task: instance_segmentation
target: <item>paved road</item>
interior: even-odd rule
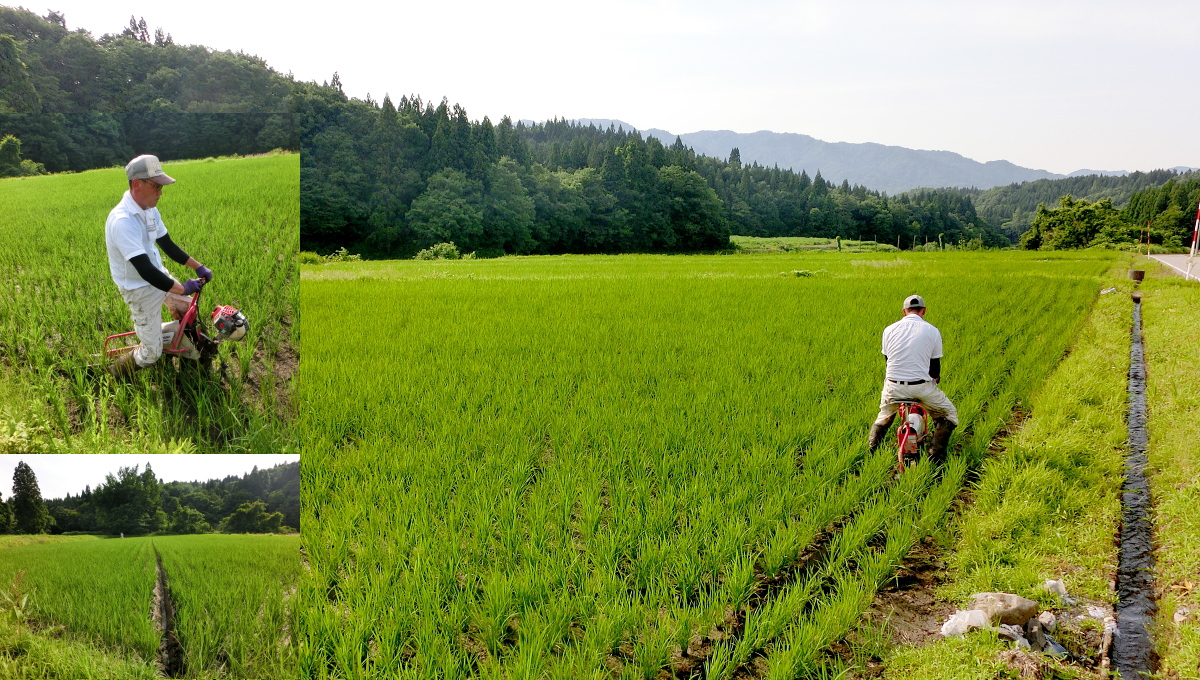
[[[1180,276],[1184,276],[1188,268],[1187,263],[1188,255],[1184,254],[1168,254],[1164,255],[1151,255],[1151,258],[1156,260],[1168,266],[1176,273]],[[1192,280],[1200,280],[1200,255],[1193,260],[1192,276]]]

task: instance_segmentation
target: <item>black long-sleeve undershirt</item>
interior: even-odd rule
[[[164,252],[173,260],[179,264],[185,265],[190,258],[188,254],[181,249],[178,245],[174,243],[169,234],[165,234],[158,238],[156,242]]]
[[[129,261],[134,267],[142,278],[155,287],[161,290],[169,292],[173,287],[175,282],[173,278],[163,272],[152,264],[148,255],[144,253],[130,258]]]

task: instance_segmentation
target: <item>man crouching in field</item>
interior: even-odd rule
[[[950,437],[958,422],[957,411],[954,405],[939,388],[942,351],[942,338],[938,329],[924,320],[926,310],[923,298],[917,294],[905,299],[902,319],[885,328],[882,338],[882,349],[886,362],[886,376],[881,396],[880,411],[869,435],[869,449],[874,450],[891,424],[898,409],[897,401],[915,400],[920,402],[934,420],[935,428],[930,456],[936,462],[944,462]]]
[[[202,282],[211,281],[212,272],[185,253],[169,236],[156,207],[165,185],[176,182],[164,172],[158,158],[152,155],[140,155],[125,166],[130,188],[110,213],[106,222],[106,242],[111,274],[125,302],[129,305],[140,345],[119,357],[109,369],[115,377],[129,376],[137,369],[152,365],[162,353],[161,305],[168,303],[175,310],[181,303],[185,310],[188,304],[187,296],[199,290]],[[188,280],[182,285],[168,273],[161,260],[158,247],[175,261],[195,270],[201,278]]]

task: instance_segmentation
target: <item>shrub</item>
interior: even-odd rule
[[[170,532],[177,534],[192,534],[207,533],[211,531],[211,527],[205,520],[204,515],[195,509],[188,507],[180,507],[171,520]]]
[[[224,533],[274,533],[279,530],[283,517],[281,512],[268,513],[265,504],[261,501],[242,503],[231,515],[221,520],[218,529]]]
[[[299,256],[299,264],[323,264],[325,260],[322,256],[314,252],[308,251],[302,251]]]
[[[417,260],[436,260],[440,259],[453,260],[462,259],[459,249],[453,242],[442,242],[434,245],[420,251],[413,258]]]
[[[362,257],[358,254],[350,254],[345,246],[344,246],[328,255],[324,256],[325,263],[347,262],[354,261],[360,261]]]

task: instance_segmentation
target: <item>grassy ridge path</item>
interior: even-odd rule
[[[1200,399],[1196,387],[1200,379],[1200,344],[1197,340],[1200,323],[1200,282],[1187,282],[1167,271],[1156,272],[1148,266],[1143,305],[1147,370],[1147,398],[1149,409],[1149,467],[1156,528],[1156,574],[1158,611],[1155,635],[1160,661],[1159,672],[1163,678],[1200,679],[1200,513],[1196,512],[1200,504]]]
[[[1103,663],[1097,654],[1102,644],[1102,621],[1089,617],[1088,606],[1111,612],[1117,561],[1116,537],[1120,523],[1120,490],[1123,478],[1132,283],[1126,278],[1127,261],[1115,265],[1102,285],[1116,287],[1116,292],[1099,295],[1086,324],[1075,339],[1069,356],[1061,363],[1030,403],[1029,417],[983,465],[966,506],[953,525],[949,550],[944,556],[948,579],[930,594],[937,600],[962,607],[973,592],[1009,591],[1039,601],[1043,608],[1055,609],[1064,625],[1056,636],[1073,653],[1088,661],[1067,670],[1043,657],[1000,657],[1007,646],[990,633],[977,633],[944,639],[936,633],[894,648],[885,644],[876,652],[886,666],[885,677],[897,680],[985,679],[1019,673],[1014,658],[1043,673],[1090,674]],[[1042,586],[1046,578],[1062,579],[1076,604],[1068,608]],[[940,626],[947,610],[943,606],[935,623]]]

